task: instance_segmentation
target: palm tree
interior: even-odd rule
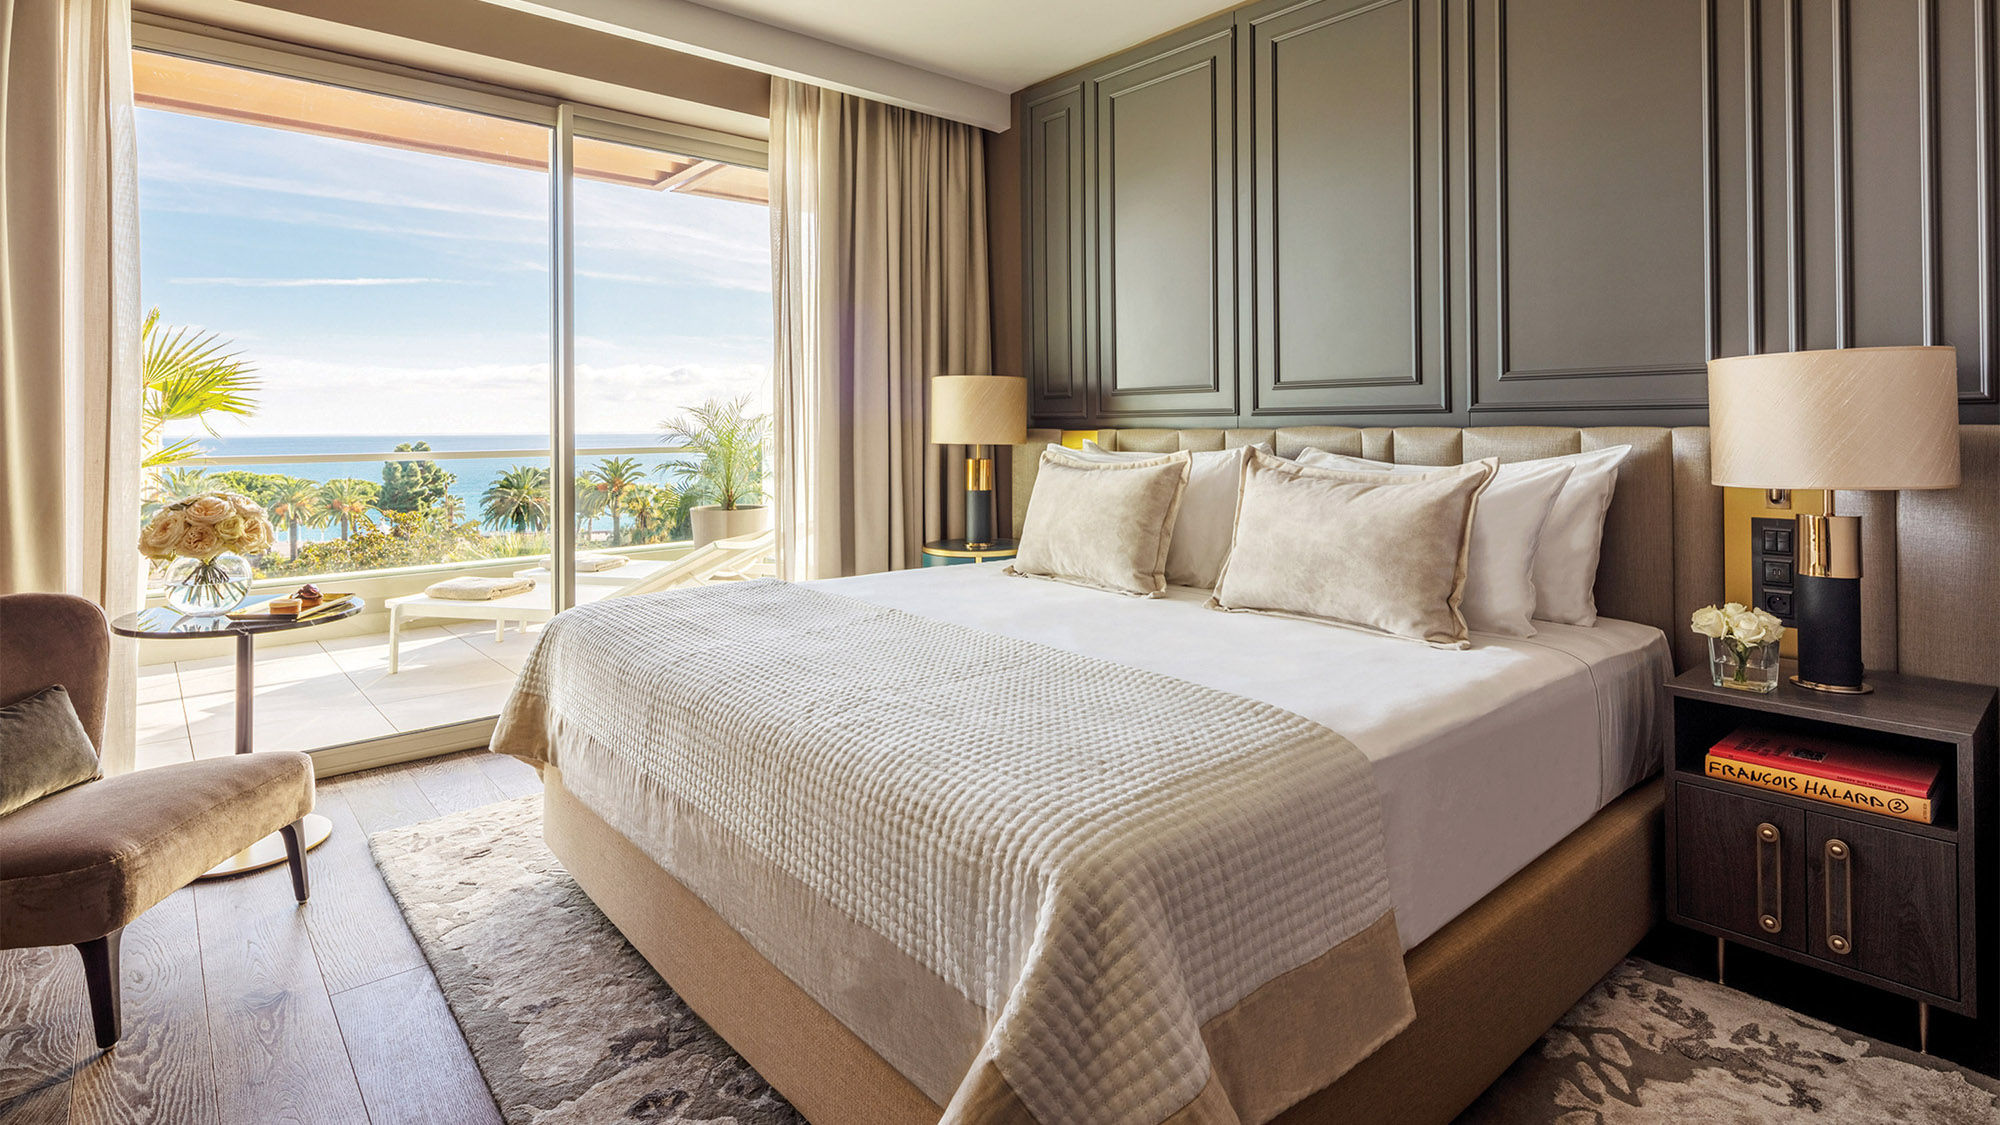
[[[180,439],[167,444],[160,431],[170,422],[198,421],[213,434],[208,416],[215,414],[253,415],[259,382],[254,376],[254,368],[214,334],[183,327],[161,328],[159,308],[149,310],[142,324],[143,379],[142,392],[142,468],[152,470],[197,456],[201,449],[193,439]]]
[[[483,522],[488,526],[523,532],[543,529],[547,526],[550,490],[548,469],[537,466],[514,466],[497,478],[484,492],[481,498]]]
[[[584,522],[585,540],[594,535],[594,520],[605,512],[608,503],[607,498],[586,475],[575,480],[575,516]]]
[[[621,537],[621,510],[623,498],[642,484],[645,471],[638,459],[630,457],[612,457],[599,460],[595,469],[585,475],[592,486],[604,499],[612,520],[612,544],[617,546]]]
[[[431,507],[443,525],[450,528],[455,528],[464,521],[465,511],[463,500],[455,494],[447,492],[436,501]]]
[[[324,526],[330,514],[322,500],[320,485],[302,478],[283,477],[274,486],[265,504],[267,513],[275,524],[288,530],[289,558],[297,559],[300,535],[302,528]]]
[[[168,504],[197,495],[208,490],[211,483],[207,470],[195,467],[155,470],[146,488],[146,501],[142,507],[142,518],[150,519]]]
[[[653,543],[661,532],[671,532],[680,498],[670,485],[639,485],[625,495],[621,505],[627,514],[632,515],[635,542]]]
[[[318,498],[327,513],[339,526],[342,539],[350,537],[357,522],[367,523],[367,514],[380,494],[380,485],[371,481],[354,478],[339,478],[327,482],[318,489]]]
[[[762,501],[764,448],[768,427],[768,415],[748,415],[749,395],[732,400],[710,400],[661,425],[664,444],[700,453],[700,461],[663,464],[660,471],[675,475],[682,494],[697,503],[712,503],[728,510]]]

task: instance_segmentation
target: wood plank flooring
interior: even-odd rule
[[[15,1125],[126,1123],[421,1123],[491,1125],[501,1120],[439,989],[368,851],[368,833],[540,790],[532,768],[512,759],[479,751],[331,779],[321,782],[317,809],[335,822],[333,837],[311,853],[312,900],[303,908],[293,901],[285,867],[184,888],[128,926],[123,943],[124,1036],[113,1051],[98,1053],[92,1040],[80,959],[71,947],[0,951],[0,1122]]]

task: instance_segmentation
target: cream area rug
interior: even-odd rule
[[[669,989],[572,881],[540,840],[540,798],[528,797],[376,834],[373,851],[508,1122],[543,1125],[626,1122],[714,1125],[791,1125],[803,1119]],[[1742,993],[1630,959],[1601,982],[1463,1116],[1466,1125],[1626,1125],[1639,1122],[1820,1123],[1898,1122],[1967,1125],[2000,1121],[2000,1082],[1811,1020]]]

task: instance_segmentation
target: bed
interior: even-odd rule
[[[1394,930],[1416,1015],[1341,1064],[1339,1080],[1249,1100],[1257,1120],[1447,1121],[1640,938],[1656,917],[1659,796],[1655,782],[1661,732],[1658,686],[1676,661],[1693,657],[1676,622],[1720,584],[1720,494],[1707,483],[1705,432],[1693,429],[1295,430],[1098,432],[1099,442],[1128,450],[1217,448],[1271,440],[1283,454],[1308,445],[1409,463],[1446,464],[1488,456],[1511,460],[1631,443],[1607,526],[1597,594],[1603,619],[1595,627],[1549,626],[1527,640],[1480,637],[1469,652],[1446,652],[1297,621],[1208,613],[1191,590],[1148,602],[1004,576],[994,567],[943,568],[814,584],[844,604],[886,608],[925,622],[1024,642],[1258,703],[1336,730],[1369,762],[1378,789]],[[514,748],[545,765],[547,840],[584,888],[677,991],[814,1122],[936,1122],[951,1092],[883,1028],[835,1016],[825,985],[802,986],[776,964],[788,958],[770,931],[725,922],[713,882],[699,895],[662,866],[676,845],[597,778],[579,790],[565,774],[564,738],[581,765],[590,735],[552,722],[544,747]],[[961,1090],[951,1112],[967,1120],[1027,1120],[1020,1105],[982,1115]],[[1014,450],[1016,496],[1032,488],[1035,444]],[[1304,1041],[1331,1029],[1307,1024]]]

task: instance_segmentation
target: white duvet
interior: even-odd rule
[[[1666,637],[1656,628],[1601,617],[1591,628],[1537,622],[1538,636],[1526,639],[1474,633],[1470,650],[1448,651],[1320,623],[1206,610],[1207,591],[1171,586],[1165,599],[1134,599],[1058,583],[1010,577],[996,564],[952,566],[824,581],[827,590],[939,620],[973,626],[1164,674],[1284,708],[1345,735],[1373,764],[1383,810],[1392,902],[1405,949],[1415,946],[1658,768],[1664,733],[1662,685],[1672,672]]]

